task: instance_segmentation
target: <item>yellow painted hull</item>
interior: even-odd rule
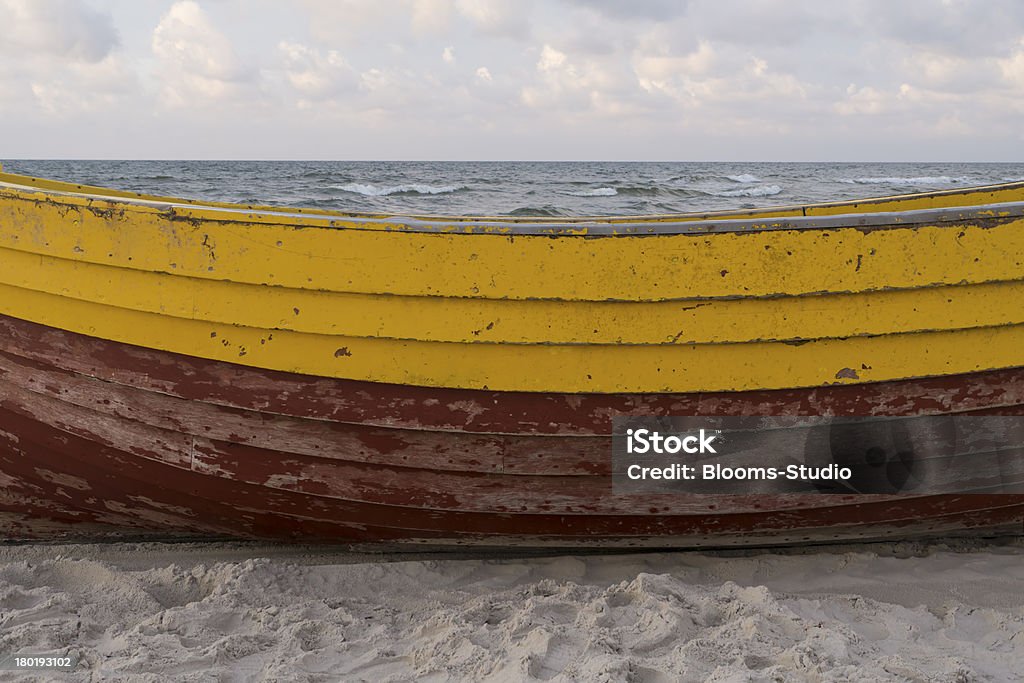
[[[749,212],[563,221],[371,216],[186,202],[0,174],[0,314],[107,340],[259,368],[344,379],[465,389],[577,393],[650,393],[760,390],[897,380],[1024,366],[1024,214],[1024,184],[837,204]]]
[[[1024,494],[994,492],[993,486],[1019,482],[1024,448],[1019,443],[964,466],[964,493],[925,495],[881,489],[737,495],[626,494],[613,490],[610,454],[613,416],[838,415],[889,418],[1024,414],[1024,184],[849,203],[718,214],[568,220],[375,216],[212,204],[143,196],[0,174],[0,536],[7,538],[173,536],[483,546],[682,547],[824,542],[848,539],[1019,532]],[[875,458],[870,436],[856,447]]]

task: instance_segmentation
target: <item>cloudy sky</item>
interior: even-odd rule
[[[580,159],[701,160],[906,160],[1021,161],[1024,156],[1024,1],[1004,0],[451,0],[0,0],[0,158]]]

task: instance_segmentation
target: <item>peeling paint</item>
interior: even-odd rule
[[[89,482],[84,479],[66,474],[40,468],[36,468],[36,473],[44,480],[53,484],[61,486],[65,486],[82,491],[87,491],[91,489]]]
[[[976,374],[970,378],[938,378],[885,385],[851,385],[817,389],[688,396],[517,395],[498,392],[456,392],[342,382],[273,374],[195,359],[174,359],[152,352],[1,319],[0,366],[0,424],[9,433],[32,437],[34,468],[6,442],[0,442],[0,472],[10,480],[0,504],[84,529],[93,524],[150,533],[321,540],[402,541],[476,545],[496,543],[623,546],[643,540],[644,545],[726,545],[769,539],[834,538],[847,531],[856,536],[999,526],[1024,511],[1024,502],[1006,497],[936,497],[918,501],[857,499],[809,497],[719,500],[711,512],[702,500],[628,501],[607,495],[607,424],[616,413],[661,414],[692,411],[707,414],[749,414],[749,410],[812,414],[899,414],[972,409],[1024,410],[1024,371]],[[55,383],[65,389],[57,396],[27,393],[22,385]],[[823,503],[844,505],[845,531],[828,528],[837,518]],[[388,427],[371,427],[373,403],[381,405]],[[67,364],[90,364],[95,378],[60,368]],[[476,423],[495,429],[500,419],[502,435],[467,432]],[[172,436],[179,430],[191,430],[178,457]],[[29,347],[47,360],[9,355]],[[67,483],[81,480],[91,484],[86,496]],[[355,400],[363,403],[357,416],[343,404]]]
[[[615,415],[903,415],[960,412],[1024,414],[1024,265],[1024,184],[846,204],[646,220],[601,218],[567,221],[359,216],[132,198],[45,181],[15,188],[16,177],[1,176],[0,189],[0,534],[59,528],[218,537],[457,544],[590,545],[743,545],[772,539],[802,541],[1020,526],[1024,497],[936,496],[907,499],[838,497],[628,498],[609,493],[609,424]]]

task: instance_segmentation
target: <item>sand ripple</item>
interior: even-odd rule
[[[673,554],[487,559],[380,561],[362,556],[245,547],[132,545],[0,547],[0,653],[69,650],[81,654],[83,665],[62,680],[201,681],[467,680],[492,681],[928,681],[1019,680],[1024,678],[1024,545],[1013,543],[990,547],[890,545],[793,553]],[[0,680],[33,680],[0,671]],[[52,672],[36,680],[55,680]]]

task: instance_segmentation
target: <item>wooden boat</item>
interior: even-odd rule
[[[403,217],[210,203],[149,196],[0,173],[0,529],[5,538],[198,536],[344,542],[607,547],[733,545],[1021,531],[1024,495],[615,495],[610,484],[610,423],[615,415],[837,415],[1024,414],[1024,183],[839,203],[693,215],[565,219]]]

